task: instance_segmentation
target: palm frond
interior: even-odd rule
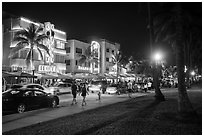
[[[12,49],[8,57],[10,58],[14,56],[16,52],[20,51],[21,49],[26,48],[24,47],[28,45],[28,43],[26,42],[20,42],[18,43],[17,43],[15,48]]]
[[[37,36],[36,37],[35,41],[38,42],[42,41],[43,40],[48,38],[49,37],[44,34],[42,34]]]
[[[38,47],[45,50],[50,57],[50,55],[48,47],[42,44],[39,44],[38,42],[37,47]]]
[[[87,59],[85,55],[80,55],[79,64],[81,64],[85,63]]]
[[[24,38],[26,37],[21,36],[17,36],[13,38],[13,42],[18,41],[16,42],[21,42],[19,41],[24,42],[28,42],[28,39]]]
[[[43,60],[43,55],[39,47],[37,47],[37,49],[41,57],[41,60]]]
[[[22,30],[20,30],[15,33],[14,37],[23,37],[28,38],[29,36],[28,30],[24,29]]]
[[[37,27],[37,29],[35,31],[36,34],[41,33],[43,31],[43,27],[41,26]]]
[[[28,54],[27,52],[26,61],[26,65],[29,66],[31,61],[31,52],[33,51],[29,50]]]

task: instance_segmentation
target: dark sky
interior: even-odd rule
[[[80,2],[76,3],[66,2],[58,2],[40,3],[42,2],[34,3],[24,3],[20,2],[16,3],[7,3],[3,2],[3,11],[19,16],[23,16],[32,20],[35,20],[40,22],[44,22],[48,21],[54,24],[56,28],[67,32],[67,38],[81,40],[85,42],[89,42],[97,38],[101,38],[106,39],[112,42],[116,42],[121,44],[121,48],[123,52],[127,57],[131,55],[146,58],[149,51],[149,37],[147,27],[147,20],[148,22],[147,13],[147,8],[146,3],[141,4],[137,3],[126,3],[122,2],[112,3],[99,2],[95,3],[85,2],[84,3]]]
[[[112,42],[120,43],[122,52],[127,56],[134,56],[136,60],[149,58],[150,49],[149,42],[149,33],[147,28],[148,22],[147,2],[94,2],[96,3],[90,2],[43,2],[45,3],[39,2],[27,2],[29,3],[21,2],[14,3],[12,2],[3,2],[2,7],[3,11],[19,16],[23,16],[32,20],[41,22],[41,23],[49,21],[54,24],[57,29],[67,32],[67,39],[75,39],[90,43],[94,40],[98,38],[106,39]],[[185,3],[187,10],[193,12],[198,9],[201,11],[200,18],[202,18],[202,3],[195,2],[193,3]],[[166,62],[173,62],[175,61],[173,53],[171,47],[168,45],[162,45],[168,61]],[[156,11],[162,9],[157,7],[159,3],[151,3],[152,7],[152,13]],[[167,6],[173,3],[166,3]]]

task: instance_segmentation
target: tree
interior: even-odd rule
[[[162,93],[160,89],[159,73],[160,69],[159,71],[158,65],[156,65],[156,62],[152,64],[153,68],[152,66],[153,70],[153,82],[155,90],[155,99],[159,101],[165,101],[164,95]],[[148,3],[148,12],[149,24],[149,28],[150,44],[150,54],[152,57],[152,47],[155,43],[154,29],[153,26],[153,16],[151,10],[151,5],[152,4]]]
[[[91,46],[87,47],[87,48],[84,53],[85,54],[79,54],[80,58],[79,60],[79,64],[85,64],[83,63],[91,64],[93,66],[95,62],[97,64],[98,64],[98,60],[95,56],[95,52],[93,51],[91,51]],[[93,68],[95,67],[92,67],[92,70],[90,70],[92,74],[94,72]]]
[[[118,83],[119,67],[121,67],[122,63],[123,65],[124,57],[123,58],[122,53],[123,52],[119,51],[115,54],[116,55],[112,54],[112,61],[113,65],[116,65],[116,69],[117,81],[116,83]]]
[[[167,41],[171,44],[174,49],[176,53],[176,63],[177,67],[178,83],[178,111],[181,116],[188,114],[194,114],[195,112],[189,99],[188,95],[186,91],[185,81],[184,66],[184,51],[185,37],[183,36],[188,35],[184,33],[185,28],[190,25],[189,19],[187,15],[187,12],[183,9],[185,5],[181,5],[183,4],[176,2],[178,3],[174,3],[171,5],[163,5],[163,7],[162,14],[159,14],[156,19],[155,17],[154,24],[155,32],[157,39],[158,40]]]
[[[11,51],[9,55],[9,58],[12,58],[15,54],[21,50],[25,49],[29,49],[29,50],[26,56],[25,61],[26,59],[26,64],[27,66],[31,65],[31,71],[34,66],[33,65],[34,58],[33,54],[35,49],[36,48],[40,55],[42,60],[43,60],[43,55],[41,51],[41,49],[45,50],[46,51],[48,55],[50,55],[48,47],[42,44],[44,40],[48,38],[43,32],[43,27],[41,26],[38,27],[33,24],[31,24],[28,28],[24,29],[22,29],[16,32],[13,39],[14,42],[17,42],[16,46]]]

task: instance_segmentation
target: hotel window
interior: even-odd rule
[[[70,53],[70,47],[67,47],[66,49],[66,53]]]
[[[70,60],[65,60],[66,65],[70,65]]]
[[[75,65],[78,65],[78,61],[76,59]]]
[[[106,68],[106,71],[109,71],[109,68]]]
[[[76,53],[82,54],[82,49],[80,48],[76,48]]]
[[[64,63],[65,61],[65,56],[57,55],[55,55],[55,63]]]
[[[109,49],[107,47],[106,52],[109,52]]]
[[[109,62],[109,58],[106,58],[106,61]]]
[[[61,41],[57,40],[56,41],[56,48],[63,49],[65,49],[65,43]]]

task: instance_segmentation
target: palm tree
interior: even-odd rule
[[[35,49],[35,47],[38,51],[41,57],[41,60],[43,60],[43,55],[41,51],[41,49],[45,50],[49,56],[49,51],[48,47],[42,44],[44,40],[48,38],[43,32],[43,27],[41,26],[38,27],[33,24],[32,24],[26,29],[22,29],[16,32],[13,39],[14,42],[17,42],[16,46],[12,50],[9,55],[9,58],[12,58],[15,54],[21,50],[25,49],[29,49],[29,50],[25,59],[26,59],[26,64],[27,66],[31,65],[31,71],[34,66],[33,65],[34,58],[33,53]]]
[[[155,64],[157,63],[153,63],[152,67],[153,69],[153,82],[155,90],[155,99],[159,101],[165,101],[164,95],[162,93],[160,89],[159,74],[159,70],[160,72],[159,68],[156,67],[159,66]],[[150,44],[150,54],[152,57],[152,50],[153,46],[155,43],[154,29],[153,26],[153,16],[151,10],[151,4],[149,3],[147,3],[148,11],[149,26],[149,30]]]
[[[79,54],[80,58],[79,60],[79,64],[84,64],[85,63],[93,65],[92,66],[95,64],[93,63],[99,64],[98,61],[98,60],[95,56],[95,52],[93,51],[91,51],[91,46],[87,47],[87,48],[84,53],[85,54]],[[93,69],[94,67],[92,67],[91,73],[95,72],[94,71]]]
[[[187,26],[191,24],[187,15],[184,11],[181,4],[179,3],[174,3],[170,8],[168,4],[166,8],[165,6],[166,12],[164,9],[162,14],[158,15],[155,19],[154,26],[156,30],[155,33],[157,37],[157,41],[158,40],[168,41],[172,46],[175,50],[176,54],[177,76],[178,74],[178,110],[181,115],[181,116],[188,114],[196,113],[195,112],[189,99],[188,95],[186,91],[185,81],[184,66],[184,51],[185,37],[184,30]]]
[[[122,62],[124,61],[124,56],[123,58],[122,53],[123,52],[119,51],[115,54],[116,55],[112,54],[112,59],[111,63],[114,65],[116,65],[116,71],[117,79],[116,83],[118,83],[119,67],[122,66]]]

